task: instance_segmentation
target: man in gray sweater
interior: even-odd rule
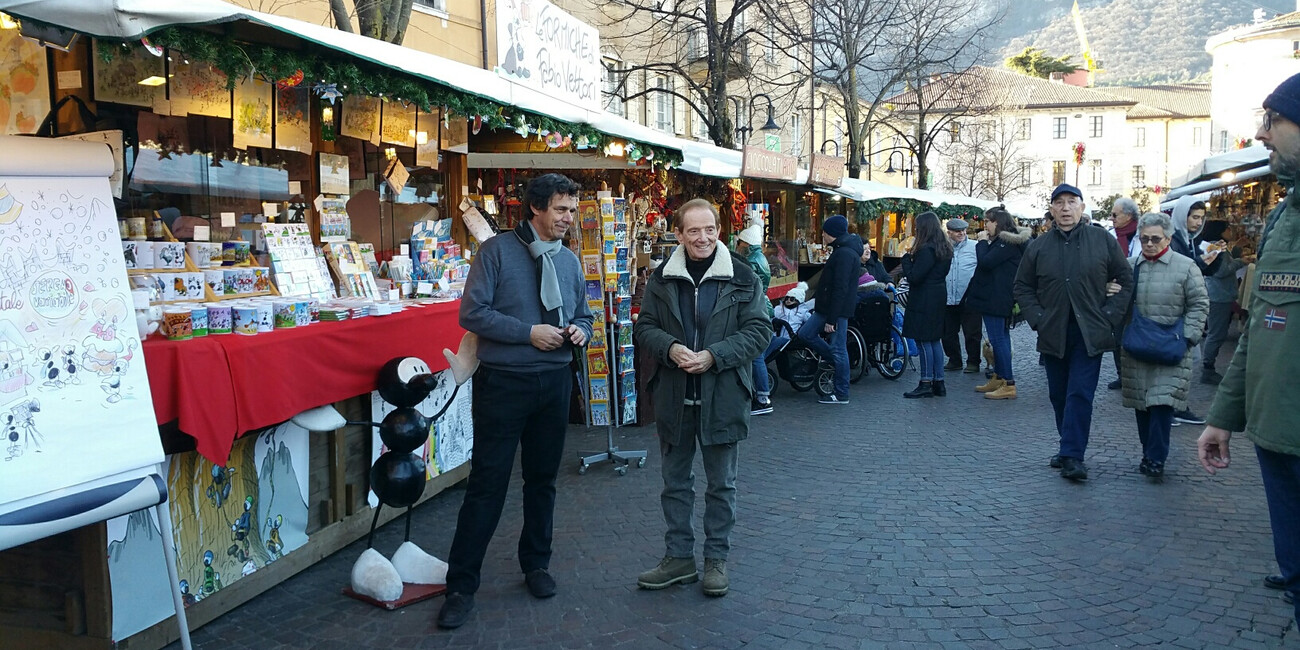
[[[464,624],[472,611],[486,549],[497,527],[510,481],[516,447],[521,449],[524,521],[518,545],[518,558],[529,593],[538,599],[554,596],[557,587],[549,571],[556,478],[564,444],[573,378],[570,368],[575,349],[584,346],[591,336],[593,317],[587,306],[580,262],[561,242],[575,221],[579,186],[560,174],[546,174],[530,182],[526,191],[529,220],[484,242],[473,261],[460,307],[459,325],[478,335],[480,367],[474,378],[472,404],[475,431],[470,475],[448,559],[447,598],[437,617],[437,626],[451,630]]]

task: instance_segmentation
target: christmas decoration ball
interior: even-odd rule
[[[404,453],[411,453],[427,441],[429,436],[430,420],[414,408],[402,407],[390,412],[380,424],[379,429],[380,436],[384,444],[388,449]]]
[[[421,458],[413,454],[393,451],[382,454],[373,466],[370,473],[371,487],[381,502],[385,505],[398,508],[407,507],[415,504],[423,493],[426,481],[426,465]]]

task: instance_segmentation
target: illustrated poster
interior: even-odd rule
[[[7,423],[7,435],[0,443],[0,502],[13,502],[155,464],[163,459],[113,206],[106,173],[103,177],[24,177],[0,175],[0,417]],[[13,143],[6,145],[14,156],[32,156],[50,142]]]
[[[426,465],[426,479],[451,470],[469,461],[473,447],[472,378],[455,392],[454,400],[443,416],[431,424],[429,440],[413,453],[421,455]],[[443,370],[437,374],[439,381],[436,387],[425,400],[416,407],[418,411],[431,418],[451,399],[455,385],[451,370]],[[372,391],[371,411],[373,420],[379,422],[396,408],[383,400],[377,391]],[[371,464],[387,451],[376,428],[373,434]],[[377,497],[372,490],[368,495],[368,503],[373,507],[379,503]]]
[[[340,131],[341,135],[368,141],[375,145],[379,145],[380,125],[380,98],[354,95],[344,98],[343,105],[342,125]]]
[[[18,30],[0,30],[0,80],[0,134],[33,134],[51,109],[46,53],[44,48],[21,37]]]
[[[382,119],[380,140],[384,143],[407,147],[415,147],[416,117],[416,109],[414,105],[403,106],[400,102],[390,101],[382,104]]]
[[[273,119],[272,104],[273,85],[254,77],[240,79],[234,90],[233,146],[238,149],[246,149],[250,147],[270,148],[272,144],[272,123]]]
[[[320,193],[327,194],[346,195],[350,194],[349,161],[347,155],[339,155],[321,152],[319,156],[320,186]]]
[[[275,120],[275,148],[309,154],[313,151],[310,127],[310,90],[305,86],[286,88],[277,88],[276,93]]]
[[[125,47],[113,42],[104,42],[96,40],[94,44],[95,55],[92,56],[94,97],[97,102],[107,102],[146,107],[153,107],[156,101],[165,96],[164,85],[141,85],[140,81],[151,78],[164,79],[165,69],[164,58],[152,55],[141,45]],[[102,48],[110,48],[112,55],[107,62],[100,54]]]
[[[225,73],[205,63],[177,64],[174,59],[174,76],[169,80],[170,94],[170,115],[175,116],[198,115],[223,118],[231,118],[231,95]]]
[[[421,112],[417,115],[416,122],[417,137],[416,142],[416,156],[415,161],[417,166],[436,169],[439,165],[439,146],[441,135],[441,119],[439,109],[428,112]]]

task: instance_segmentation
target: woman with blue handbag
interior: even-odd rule
[[[1129,260],[1134,270],[1134,298],[1129,322],[1122,338],[1121,376],[1124,407],[1135,409],[1143,456],[1137,471],[1156,480],[1163,477],[1174,411],[1185,409],[1192,373],[1193,349],[1202,337],[1209,309],[1209,299],[1199,267],[1189,258],[1169,249],[1174,228],[1168,216],[1149,212],[1140,218],[1137,229],[1142,252]]]

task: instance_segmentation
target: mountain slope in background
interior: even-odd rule
[[[1094,80],[1097,85],[1131,85],[1198,80],[1207,81],[1212,60],[1203,48],[1207,37],[1232,27],[1252,23],[1255,8],[1264,8],[1267,18],[1296,9],[1296,3],[1289,0],[1079,0],[1083,21],[1095,57],[1100,61],[1103,72]],[[1081,48],[1070,14],[1073,0],[1010,0],[1007,16],[998,30],[1007,46],[999,55],[1004,58],[1030,46],[1040,48],[1052,56],[1073,55],[1076,62],[1082,63]]]

